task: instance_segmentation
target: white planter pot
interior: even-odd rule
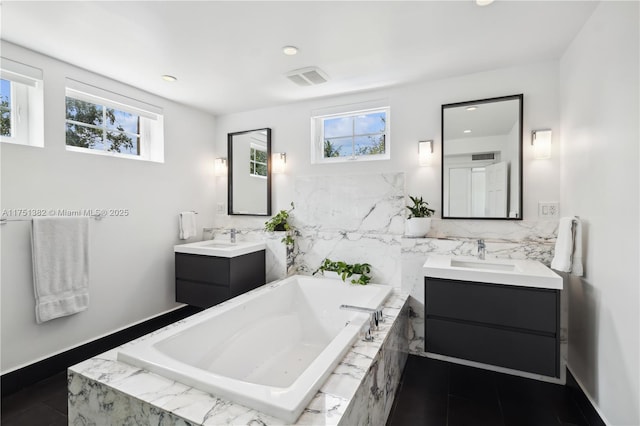
[[[406,219],[405,228],[405,235],[408,237],[423,237],[427,234],[430,229],[431,225],[431,217],[426,217],[416,218]]]

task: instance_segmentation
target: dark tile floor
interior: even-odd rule
[[[567,387],[474,368],[416,356],[409,356],[399,389],[387,426],[535,426],[567,426],[571,425],[590,426]]]
[[[67,425],[67,383],[66,370],[51,377],[3,398],[0,405],[1,418],[0,425],[5,426],[60,426]]]
[[[415,356],[409,356],[398,393],[387,426],[465,426],[567,426],[571,425],[590,426],[570,394],[568,388],[560,386]],[[2,399],[1,412],[1,426],[50,426],[67,425],[67,387],[66,372],[60,372],[54,376]]]

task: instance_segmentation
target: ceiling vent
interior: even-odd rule
[[[308,68],[299,69],[289,72],[286,76],[289,80],[300,86],[311,86],[320,84],[324,83],[328,81],[328,76],[322,71],[316,67],[306,67]]]
[[[495,153],[486,153],[484,154],[472,154],[472,161],[485,160],[494,160],[495,158]]]

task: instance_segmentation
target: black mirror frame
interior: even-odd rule
[[[227,149],[228,157],[227,164],[228,174],[227,178],[228,186],[227,190],[228,194],[228,212],[227,210],[228,215],[241,216],[272,216],[271,187],[271,170],[272,166],[271,155],[271,128],[260,128],[251,130],[229,133],[228,134],[228,145]],[[267,131],[267,205],[266,214],[242,213],[234,213],[233,208],[233,136],[255,132],[258,131]]]
[[[441,105],[441,209],[442,219],[484,220],[523,220],[523,200],[524,196],[523,189],[523,146],[524,142],[523,127],[523,94],[505,96],[447,104]],[[510,100],[519,100],[519,133],[520,137],[519,150],[519,217],[514,218],[508,217],[456,217],[444,216],[444,151],[445,153],[444,145],[445,141],[444,128],[444,111],[449,108],[505,101]]]

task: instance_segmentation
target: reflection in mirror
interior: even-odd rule
[[[228,215],[248,215],[271,216],[271,128],[255,130],[231,133],[228,134]]]
[[[492,219],[522,219],[522,106],[523,94],[510,96],[443,105],[442,111],[442,218]]]

